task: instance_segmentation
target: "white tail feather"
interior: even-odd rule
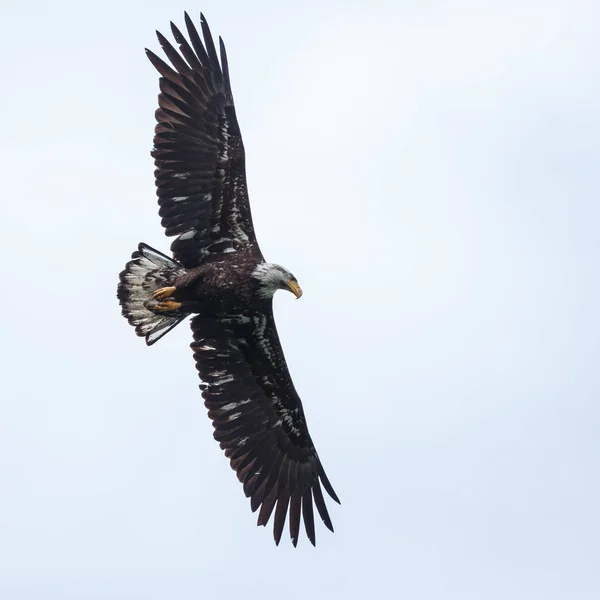
[[[177,277],[185,272],[184,268],[177,262],[141,242],[137,251],[132,254],[132,259],[121,273],[117,294],[121,305],[123,314],[131,325],[135,327],[137,335],[145,337],[148,345],[155,343],[182,320],[186,316],[172,316],[154,313],[149,307],[155,302],[152,297],[153,293],[160,288],[168,286]]]

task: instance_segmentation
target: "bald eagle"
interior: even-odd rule
[[[310,542],[315,545],[314,505],[326,527],[333,530],[321,487],[339,504],[337,496],[326,475],[307,428],[301,400],[293,384],[278,337],[272,309],[273,294],[279,289],[288,290],[299,299],[303,292],[294,275],[284,267],[265,261],[257,242],[252,221],[246,181],[244,148],[233,102],[227,58],[223,41],[219,38],[219,58],[205,17],[200,15],[202,38],[186,12],[185,21],[189,41],[172,22],[171,29],[180,52],[158,31],[158,40],[171,66],[146,48],[147,57],[161,75],[153,150],[159,211],[166,236],[176,236],[171,245],[172,258],[142,243],[121,273],[117,294],[124,316],[150,346],[190,315],[193,334],[192,350],[201,381],[200,389],[215,430],[214,435],[235,471],[254,512],[258,510],[258,525],[266,526],[274,510],[273,531],[275,542],[279,545],[287,515],[293,546],[297,545],[301,519]]]

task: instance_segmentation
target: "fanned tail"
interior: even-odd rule
[[[132,255],[132,260],[128,262],[125,268],[120,274],[117,296],[122,309],[122,314],[135,329],[138,336],[145,337],[148,345],[155,343],[184,319],[186,315],[175,315],[157,314],[148,308],[155,302],[152,297],[154,292],[160,288],[168,286],[177,277],[186,271],[179,263],[144,243],[140,243],[137,250]]]

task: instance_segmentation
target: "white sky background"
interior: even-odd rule
[[[2,392],[0,420],[0,596],[3,600],[66,599],[403,598],[414,600],[596,599],[600,597],[599,350],[600,8],[592,1],[311,2],[107,2],[5,3],[0,7],[3,123],[1,136],[3,252]],[[276,317],[291,372],[304,402],[312,436],[343,506],[330,503],[335,535],[318,524],[316,550],[303,537],[296,551],[286,538],[276,549],[270,530],[258,529],[240,485],[216,443],[202,404],[185,324],[149,350],[120,316],[115,293],[118,273],[139,241],[167,250],[157,214],[150,153],[158,79],[142,48],[158,49],[154,29],[167,33],[170,19],[181,25],[183,10],[204,11],[214,33],[226,40],[239,119],[243,130],[254,221],[265,256],[292,269],[306,292],[300,303],[281,293],[276,300]]]

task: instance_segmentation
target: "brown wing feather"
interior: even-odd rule
[[[160,216],[168,236],[178,236],[171,245],[175,258],[187,268],[197,266],[207,255],[238,250],[249,245],[253,247],[257,258],[261,256],[254,232],[246,184],[244,148],[234,106],[224,45],[220,40],[221,64],[206,20],[201,15],[201,27],[204,43],[192,21],[186,12],[185,21],[190,42],[174,24],[170,26],[179,50],[157,31],[158,40],[171,66],[147,49],[149,59],[161,75],[154,141],[155,174]]]
[[[339,500],[326,476],[308,431],[301,401],[292,383],[276,330],[270,303],[264,312],[216,318],[197,316],[192,320],[194,357],[203,385],[203,396],[215,429],[214,436],[219,442],[251,501],[252,511],[259,510],[258,525],[266,525],[275,509],[273,537],[279,543],[288,514],[292,542],[296,546],[302,519],[309,539],[315,545],[313,501],[326,527],[334,531],[322,494],[320,482],[335,501]]]

